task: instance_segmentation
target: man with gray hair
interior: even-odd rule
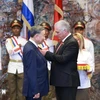
[[[79,79],[79,75],[77,69],[77,61],[78,51],[79,49],[77,41],[75,40],[70,32],[70,27],[69,23],[63,20],[59,20],[61,21],[56,22],[54,26],[55,32],[58,37],[60,41],[60,44],[59,42],[55,49],[55,52],[53,53],[49,51],[43,50],[41,50],[41,52],[45,57],[48,60],[52,62],[51,66],[51,70],[50,83],[51,85],[55,86],[55,89],[57,100],[76,100],[76,96],[77,88],[79,85],[80,84]]]
[[[23,59],[24,71],[24,75],[23,90],[23,94],[26,98],[26,100],[41,100],[41,97],[47,94],[49,90],[48,75],[47,62],[46,60],[39,50],[38,45],[39,44],[40,44],[44,41],[45,37],[45,29],[41,26],[33,26],[30,31],[30,38],[28,42],[26,44],[23,51]]]

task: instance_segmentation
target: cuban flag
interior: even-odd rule
[[[24,23],[24,25],[23,25],[23,30],[24,32],[23,32],[25,34],[25,30],[28,34],[26,34],[26,38],[28,38],[29,39],[30,35],[29,33],[28,30],[30,30],[32,26],[34,26],[34,5],[33,5],[33,0],[23,0],[23,3],[22,3],[22,19]],[[27,28],[24,27],[27,27]],[[27,29],[27,28],[29,28]]]

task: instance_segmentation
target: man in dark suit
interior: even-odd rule
[[[55,52],[56,53],[52,53],[49,51],[41,50],[41,53],[46,56],[45,57],[47,60],[52,61],[51,69],[51,73],[50,80],[51,85],[55,86],[55,88],[57,100],[76,100],[76,96],[77,88],[79,85],[80,84],[79,79],[79,75],[77,69],[77,61],[78,51],[79,49],[77,41],[75,40],[70,32],[70,27],[69,23],[63,20],[59,20],[61,21],[56,22],[54,26],[55,32],[57,35],[60,41],[60,42],[57,46]]]
[[[42,96],[47,94],[49,89],[48,76],[48,72],[46,59],[44,57],[40,52],[38,48],[38,44],[42,43],[44,41],[45,37],[45,29],[41,26],[33,26],[30,31],[30,38],[29,40],[25,46],[23,52],[23,57],[24,71],[24,75],[23,90],[23,94],[26,98],[26,100],[41,100],[41,98]]]

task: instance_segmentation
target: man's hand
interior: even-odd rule
[[[43,50],[39,49],[42,54],[45,55],[48,50]]]
[[[87,75],[90,80],[92,77],[92,72],[87,72]]]
[[[35,94],[33,98],[36,99],[38,99],[40,97],[40,93],[36,93],[38,94]]]
[[[23,45],[19,44],[17,45],[20,47]]]

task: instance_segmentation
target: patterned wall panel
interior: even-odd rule
[[[74,23],[79,20],[84,20],[82,21],[86,22],[86,31],[84,35],[90,39],[91,39],[94,45],[95,49],[95,64],[96,66],[94,75],[91,81],[92,82],[92,86],[90,90],[90,96],[91,100],[99,100],[100,96],[100,0],[63,0],[63,3],[64,19],[67,20],[70,24],[72,27]],[[0,33],[2,30],[4,34],[4,38],[1,40],[3,41],[2,44],[2,61],[6,60],[7,58],[5,57],[6,53],[4,46],[3,48],[4,44],[5,38],[7,34],[11,34],[9,25],[10,25],[11,20],[12,20],[15,18],[21,19],[21,6],[22,0],[0,0]],[[54,4],[55,0],[32,0],[34,1],[35,19],[35,23],[36,25],[39,24],[43,21],[45,21],[49,22],[53,29],[53,22]],[[0,84],[0,90],[5,89],[9,88],[8,87],[6,84],[5,80],[7,76],[6,70],[4,69],[7,69],[7,66],[3,66],[2,73],[3,71],[3,75],[0,76],[1,81],[3,81]],[[0,98],[4,98],[2,96],[1,90],[0,93]],[[5,100],[7,100],[6,98]],[[52,35],[52,32],[51,33]]]

